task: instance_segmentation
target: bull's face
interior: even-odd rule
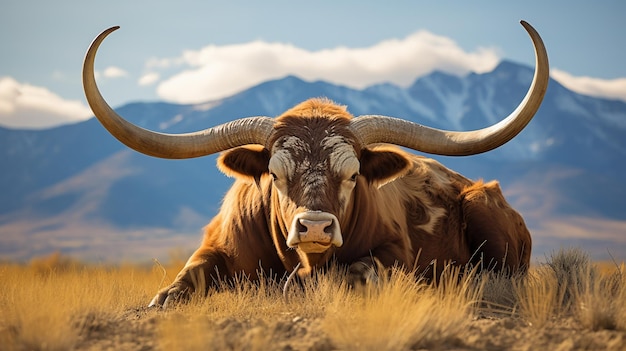
[[[281,231],[288,247],[297,249],[301,257],[306,259],[310,265],[323,264],[331,255],[334,248],[343,246],[352,233],[343,233],[342,229],[350,221],[358,220],[353,210],[355,189],[375,188],[409,168],[409,161],[402,153],[390,150],[372,150],[360,147],[356,138],[349,128],[351,117],[345,110],[335,105],[325,105],[326,109],[314,109],[310,103],[299,105],[276,120],[275,135],[268,148],[239,148],[224,153],[219,160],[219,166],[227,174],[247,177],[258,182],[264,177],[271,178],[274,203],[272,205],[283,227]]]
[[[281,129],[290,134],[280,136],[273,145],[268,169],[273,181],[273,188],[278,194],[280,213],[284,222],[289,224],[286,241],[289,247],[297,247],[306,253],[323,253],[332,246],[340,247],[344,244],[339,218],[343,218],[348,206],[360,172],[360,164],[354,145],[354,138],[341,125],[331,124],[325,120],[301,119],[291,122],[300,122],[284,124]],[[304,129],[301,122],[309,122]]]

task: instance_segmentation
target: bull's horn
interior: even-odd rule
[[[108,105],[101,95],[95,81],[94,70],[94,62],[97,50],[104,38],[120,27],[115,26],[105,30],[94,39],[86,54],[83,66],[83,85],[87,100],[96,117],[110,133],[127,146],[139,152],[156,157],[174,159],[192,158],[208,155],[239,146],[250,144],[259,144],[264,145],[273,131],[273,120],[268,117],[253,117],[240,119],[211,128],[196,132],[183,134],[166,134],[150,131],[137,126],[123,119]]]
[[[488,151],[498,147],[509,141],[521,131],[530,121],[540,106],[547,88],[549,79],[549,66],[547,54],[542,40],[534,28],[525,21],[520,21],[530,36],[534,46],[536,61],[536,66],[533,80],[530,89],[521,103],[510,115],[498,123],[486,128],[473,131],[461,132],[440,130],[427,127],[409,121],[383,116],[362,116],[354,119],[351,125],[352,129],[364,145],[379,143],[390,143],[433,154],[456,156],[471,155]]]

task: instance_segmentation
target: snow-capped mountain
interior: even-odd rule
[[[200,229],[218,209],[221,197],[232,181],[216,171],[214,156],[198,159],[176,161],[155,159],[129,150],[106,132],[95,118],[85,122],[40,131],[0,129],[0,193],[0,257],[23,259],[57,250],[99,260],[124,258],[145,259],[167,253],[171,247],[193,248],[198,243]],[[626,103],[575,94],[552,80],[542,106],[534,119],[522,133],[504,146],[485,154],[467,157],[437,157],[442,163],[472,178],[499,179],[510,202],[520,210],[534,233],[536,257],[565,243],[588,247],[597,258],[608,248],[619,251],[611,253],[626,260],[626,186],[623,181],[626,156]],[[459,77],[437,72],[418,79],[408,89],[386,83],[356,90],[323,82],[306,82],[295,77],[266,82],[228,98],[196,105],[179,105],[163,103],[133,103],[117,108],[118,112],[134,123],[153,130],[174,133],[199,130],[241,117],[261,115],[274,116],[308,98],[324,96],[347,106],[353,115],[374,114],[389,115],[444,129],[469,130],[491,125],[508,115],[524,97],[532,78],[533,69],[504,61],[492,72]]]

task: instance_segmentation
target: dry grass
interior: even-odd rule
[[[541,328],[553,320],[558,320],[563,313],[561,308],[563,300],[563,296],[555,273],[551,270],[544,267],[541,267],[531,272],[526,279],[515,281],[513,284],[518,303],[519,315],[531,326]]]
[[[70,268],[66,270],[51,270],[43,273],[37,268],[4,265],[0,272],[4,286],[0,294],[0,307],[3,312],[1,323],[0,337],[2,345],[14,345],[16,349],[35,349],[66,350],[74,347],[92,315],[112,318],[121,314],[127,307],[141,303],[147,296],[146,291],[135,284],[139,278],[146,284],[148,277],[144,274],[136,275],[132,269],[123,267],[115,270]]]
[[[190,303],[164,311],[144,307],[160,286],[170,282],[183,262],[173,259],[173,265],[146,267],[125,265],[116,267],[88,266],[59,255],[38,259],[28,265],[0,264],[0,276],[3,286],[0,290],[0,348],[4,350],[94,350],[105,349],[128,350],[201,350],[211,349],[254,350],[280,349],[289,350],[339,350],[482,349],[623,349],[626,344],[626,270],[623,264],[599,268],[581,250],[565,250],[553,254],[546,263],[533,268],[527,276],[513,279],[466,272],[458,279],[458,271],[450,269],[438,285],[428,285],[397,269],[381,277],[377,285],[350,290],[343,282],[344,271],[336,270],[317,275],[299,286],[294,284],[289,287],[289,302],[283,300],[281,283],[270,279],[252,282],[241,278],[234,287],[210,293],[208,297],[194,296]]]
[[[412,276],[395,269],[389,277],[384,277],[378,286],[366,288],[362,294],[340,293],[329,304],[323,319],[323,329],[336,347],[342,350],[399,350],[428,347],[436,347],[457,342],[457,335],[464,331],[472,319],[481,294],[482,284],[477,284],[472,274],[466,275],[462,278],[458,279],[458,269],[450,269],[445,272],[439,287],[433,287],[418,281]]]

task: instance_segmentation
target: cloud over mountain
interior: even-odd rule
[[[228,96],[265,81],[291,75],[295,75],[309,81],[321,80],[358,89],[377,83],[389,82],[406,87],[417,78],[434,71],[440,71],[456,75],[463,75],[470,72],[483,73],[492,70],[501,60],[499,49],[481,47],[471,51],[463,50],[454,40],[422,30],[401,39],[389,39],[368,47],[360,48],[339,47],[315,51],[306,50],[290,44],[259,41],[223,46],[210,45],[197,50],[188,50],[173,58],[154,58],[145,64],[147,73],[138,81],[141,86],[156,84],[157,95],[166,101],[180,103],[199,103]],[[605,98],[626,100],[626,78],[604,79],[589,77],[578,77],[561,70],[553,69],[552,76],[562,84],[578,93]],[[163,71],[170,72],[169,76],[159,73]]]
[[[36,86],[26,83],[21,83],[10,77],[0,77],[0,124],[3,126],[19,128],[44,128],[72,122],[82,121],[88,118],[92,115],[91,110],[82,101],[65,99],[59,96],[45,88]]]
[[[95,72],[98,81],[126,89],[133,89],[132,79],[140,89],[153,91],[158,98],[167,102],[190,104],[201,103],[230,96],[265,81],[293,75],[308,81],[320,80],[356,89],[360,89],[379,83],[391,83],[405,88],[418,79],[436,70],[461,77],[469,72],[482,73],[491,71],[505,55],[497,48],[480,47],[469,51],[462,48],[452,39],[422,30],[401,39],[388,39],[368,47],[357,48],[339,47],[314,51],[303,49],[288,43],[257,41],[227,45],[209,45],[196,50],[187,50],[175,57],[154,57],[146,61],[141,73],[112,65]],[[83,120],[93,115],[84,101],[64,98],[47,88],[18,81],[11,77],[0,77],[0,126],[17,128],[45,128]],[[608,79],[575,76],[567,72],[553,68],[551,73],[552,77],[574,92],[597,97],[626,100],[626,78]],[[528,51],[532,50],[528,41]]]
[[[198,103],[231,95],[261,82],[289,75],[295,75],[309,81],[322,80],[359,89],[376,83],[389,82],[406,87],[419,77],[436,70],[459,75],[471,72],[483,73],[492,70],[500,60],[495,48],[479,48],[472,52],[466,52],[453,40],[424,31],[419,31],[403,39],[390,39],[365,48],[338,47],[316,51],[309,51],[290,44],[258,41],[240,44],[220,46],[210,45],[198,50],[189,50],[182,53],[180,57],[165,59],[152,59],[145,66],[150,73],[174,69],[178,70],[157,85],[157,94],[166,101],[181,103]],[[141,82],[146,83],[145,77]]]
[[[608,79],[602,79],[590,77],[577,77],[567,72],[557,69],[552,69],[551,72],[552,76],[567,88],[578,93],[597,97],[615,99],[626,101],[626,78]]]

